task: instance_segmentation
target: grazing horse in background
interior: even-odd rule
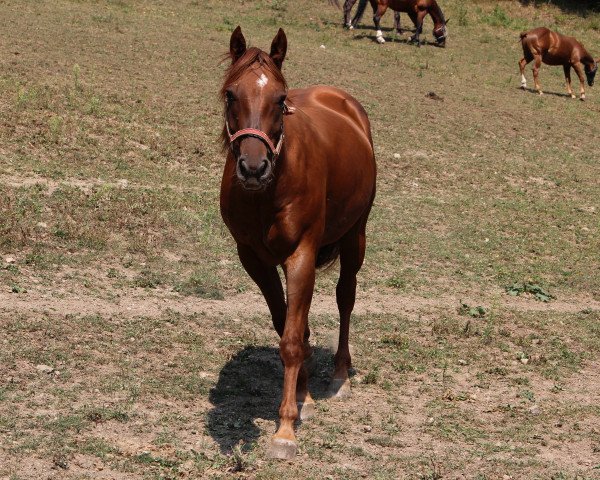
[[[370,2],[374,13],[373,21],[377,30],[376,37],[378,43],[385,43],[382,32],[380,28],[380,20],[386,11],[388,7],[397,12],[406,12],[412,20],[416,30],[414,35],[411,37],[411,41],[415,41],[420,47],[420,35],[422,32],[423,22],[426,15],[430,15],[434,24],[433,34],[436,40],[438,46],[445,47],[446,40],[448,33],[446,25],[448,21],[445,18],[441,9],[435,0],[360,0],[356,13],[351,23],[354,28],[362,17],[366,8],[367,2]],[[348,17],[345,21],[349,18],[349,13],[356,0],[346,0],[344,6],[344,12]],[[395,27],[399,30],[399,17]]]
[[[572,98],[576,98],[572,90],[570,71],[572,67],[579,76],[581,100],[585,100],[584,71],[586,75],[589,86],[593,85],[598,66],[600,60],[595,60],[575,38],[562,35],[543,27],[540,27],[520,34],[524,56],[519,62],[521,74],[521,88],[525,89],[527,85],[524,73],[526,64],[534,60],[533,72],[535,87],[539,94],[543,94],[538,78],[541,62],[551,65],[563,65],[568,92]]]
[[[353,25],[350,21],[351,10],[356,0],[347,0],[344,4],[344,26],[350,30],[355,29]],[[394,13],[394,27],[396,31],[400,34],[403,32],[400,23],[400,12],[396,11]],[[338,7],[340,7],[338,0],[329,0],[329,3]]]
[[[303,362],[310,357],[308,315],[314,289],[316,268],[340,258],[340,277],[335,291],[340,317],[339,345],[334,360],[335,367],[331,386],[333,394],[343,398],[351,393],[348,373],[351,363],[348,341],[350,316],[354,306],[356,290],[356,276],[364,260],[366,223],[375,195],[376,168],[369,118],[360,103],[342,90],[327,86],[288,90],[281,69],[287,49],[286,35],[281,28],[271,43],[270,55],[255,47],[247,48],[241,29],[237,26],[230,39],[230,55],[232,62],[226,73],[221,93],[225,108],[223,138],[227,154],[221,185],[220,204],[222,218],[236,242],[239,257],[244,268],[260,289],[270,310],[274,327],[280,337],[280,354],[284,367],[283,395],[279,411],[280,425],[270,443],[269,454],[275,458],[293,458],[297,449],[294,430],[294,420],[307,418],[317,410],[308,390],[308,372]],[[282,266],[286,281],[286,297],[277,269],[278,265]]]

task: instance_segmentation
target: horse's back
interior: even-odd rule
[[[367,114],[361,104],[348,93],[335,87],[319,85],[301,89],[293,89],[288,92],[288,99],[293,107],[305,113],[310,110],[312,123],[319,126],[321,131],[326,132],[331,129],[348,128],[358,129],[371,145],[371,138],[370,125]]]
[[[296,138],[302,145],[291,150],[302,151],[302,166],[311,177],[310,184],[314,189],[319,184],[323,186],[322,201],[326,203],[326,219],[322,245],[335,242],[369,209],[375,194],[376,168],[369,119],[364,109],[357,100],[342,90],[327,86],[315,86],[304,89],[295,89],[288,92],[289,105],[295,109],[294,113],[286,118],[286,139]]]
[[[530,54],[538,54],[542,56],[544,63],[551,65],[560,65],[568,63],[571,59],[571,54],[574,48],[583,48],[576,38],[568,36],[552,31],[545,27],[539,27],[520,34],[522,44],[526,58]]]

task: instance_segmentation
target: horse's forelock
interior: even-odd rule
[[[281,82],[283,86],[287,91],[287,83],[281,71],[267,53],[255,47],[247,48],[245,53],[235,62],[231,64],[225,73],[225,77],[223,85],[220,91],[220,97],[224,101],[227,89],[241,77],[245,70],[252,66],[254,63],[259,62],[261,66],[266,68],[273,76],[276,81]],[[227,53],[225,58],[230,57]]]

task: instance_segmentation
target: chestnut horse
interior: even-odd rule
[[[308,418],[316,409],[308,389],[308,374],[303,362],[310,357],[308,315],[314,288],[316,268],[340,257],[340,273],[336,294],[340,318],[339,346],[334,359],[335,366],[331,391],[341,398],[350,394],[348,373],[351,363],[348,343],[350,315],[355,302],[356,276],[364,261],[366,224],[375,194],[376,167],[369,120],[364,109],[354,98],[337,88],[322,86],[288,90],[281,69],[287,49],[286,35],[281,28],[273,40],[269,54],[255,47],[249,48],[238,26],[230,37],[230,55],[232,62],[226,73],[221,92],[225,107],[224,144],[227,154],[221,186],[220,205],[223,219],[236,242],[239,257],[244,268],[260,289],[270,310],[274,327],[280,337],[280,354],[284,367],[283,395],[279,411],[280,425],[270,443],[269,454],[276,458],[293,458],[297,449],[294,431],[294,420]],[[281,265],[286,279],[287,300],[276,268]]]
[[[420,47],[420,35],[422,32],[423,22],[426,15],[429,14],[434,22],[433,34],[436,40],[438,46],[444,47],[448,33],[446,25],[448,21],[445,18],[441,9],[435,0],[360,0],[356,13],[350,25],[354,28],[362,17],[366,8],[367,2],[370,2],[374,13],[373,21],[377,30],[376,37],[378,43],[385,43],[382,32],[380,28],[380,20],[386,11],[388,7],[397,12],[406,12],[411,19],[416,29],[415,34],[411,37],[411,41],[415,41]],[[357,0],[345,0],[344,7],[344,20],[347,25],[352,7]],[[400,30],[399,21],[399,17],[396,17],[395,25],[397,30]]]
[[[584,71],[586,75],[589,86],[593,86],[594,80],[598,67],[599,60],[595,60],[575,38],[562,35],[543,27],[540,27],[520,34],[524,56],[519,62],[521,77],[521,88],[525,89],[528,85],[524,74],[526,65],[534,59],[533,72],[535,87],[539,94],[543,94],[538,77],[540,67],[542,62],[551,65],[563,65],[568,93],[572,98],[576,98],[571,87],[571,68],[573,68],[579,77],[581,100],[585,100]]]

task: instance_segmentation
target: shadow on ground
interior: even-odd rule
[[[418,48],[419,46],[415,43],[417,42],[411,41],[408,37],[404,37],[397,35],[393,36],[384,36],[386,43],[400,43],[413,46]],[[353,40],[362,40],[366,38],[371,40],[373,42],[378,44],[376,35],[363,34],[354,35]],[[430,46],[439,47],[439,45],[435,42],[428,41],[422,38],[420,46]]]
[[[547,95],[560,97],[572,99],[570,95],[566,93],[555,92],[543,90],[544,95]],[[537,90],[533,88],[529,87],[524,88],[520,87],[518,87],[518,91],[519,90],[533,94],[540,96]]]
[[[542,5],[549,4],[556,6],[565,11],[585,16],[587,13],[598,12],[600,11],[600,5],[597,0],[580,0],[576,1],[572,0],[519,0],[522,5],[527,6],[532,5],[537,7]]]
[[[255,419],[261,419],[273,422],[277,422],[283,382],[283,369],[278,349],[273,347],[247,346],[227,362],[220,372],[217,384],[210,390],[209,399],[213,406],[207,416],[207,432],[219,445],[222,453],[229,453],[238,443],[249,444],[256,441],[263,433],[256,424]],[[333,369],[333,351],[315,346],[313,351],[314,365],[309,384],[311,394],[316,401],[330,397],[328,390],[329,383]]]

